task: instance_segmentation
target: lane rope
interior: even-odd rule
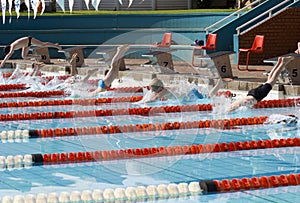
[[[27,113],[5,114],[0,114],[0,121],[23,120],[30,120],[53,119],[70,118],[83,117],[100,117],[120,115],[132,115],[151,116],[151,112],[160,113],[176,113],[180,112],[203,111],[211,111],[212,107],[209,103],[208,105],[202,104],[197,105],[170,106],[150,107],[144,107],[121,109],[104,109],[96,110],[78,111],[42,112]],[[98,104],[105,103],[105,99],[90,99],[87,103],[92,105],[95,101]],[[81,104],[82,100],[78,100],[74,102],[71,100],[65,100],[65,103],[69,105],[76,104]],[[36,102],[28,102],[24,104],[26,105],[42,105],[46,102],[43,101],[38,101]],[[131,102],[137,101],[141,99],[141,97],[129,97]],[[64,102],[61,100],[55,101],[50,101],[53,105],[57,104],[61,104]],[[15,102],[12,104],[17,105],[21,102]],[[25,103],[22,101],[22,105]]]
[[[155,156],[147,157],[147,163],[152,164],[156,164],[159,160],[160,162],[171,161],[176,161],[186,159],[186,156],[188,156],[188,159],[194,160],[213,159],[224,159],[229,158],[240,157],[242,154],[226,153],[214,153],[209,152],[205,153],[186,154],[171,156]],[[35,164],[32,160],[33,156],[32,154],[28,154],[22,155],[16,155],[0,156],[0,171],[16,169],[20,170],[24,168],[28,169],[32,168]],[[282,155],[296,155],[300,154],[299,150],[295,147],[291,148],[287,150],[286,147],[281,147],[277,148],[266,148],[271,150],[267,150],[249,151],[243,150],[246,154],[250,155],[250,153],[255,154],[255,156],[264,156],[273,155],[274,153]],[[68,162],[66,161],[59,164],[64,164],[63,168],[68,167],[72,168],[77,167],[92,166],[96,166],[100,163],[107,161],[105,160],[95,161],[94,159],[92,160],[84,161],[80,162],[76,161]],[[56,168],[59,161],[55,163],[49,162],[43,162],[43,167],[48,168]],[[281,140],[282,143],[286,141]],[[292,140],[288,142],[293,142]],[[227,151],[230,152],[232,151]],[[39,165],[41,164],[36,164]]]
[[[22,139],[21,134],[22,136],[24,132],[25,139],[30,138],[41,138],[73,136],[90,135],[110,134],[123,133],[138,132],[161,131],[173,130],[192,129],[212,128],[221,129],[233,129],[237,126],[247,126],[258,125],[262,124],[267,120],[268,116],[263,116],[259,117],[237,118],[218,120],[200,120],[196,121],[176,122],[159,123],[151,124],[148,123],[132,125],[114,126],[113,125],[107,126],[93,126],[87,127],[65,128],[58,128],[27,130],[22,131],[18,129],[19,130],[13,131],[13,130],[1,132],[1,140],[4,141],[8,139]]]

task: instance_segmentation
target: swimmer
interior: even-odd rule
[[[99,80],[98,87],[97,89],[90,93],[93,95],[104,91],[111,86],[111,84],[115,78],[117,78],[119,72],[119,68],[121,64],[121,60],[118,60],[122,58],[129,49],[131,47],[128,45],[122,45],[117,48],[117,51],[113,58],[111,62],[111,67],[105,76],[104,79]]]
[[[267,120],[266,120],[264,124],[282,124],[283,126],[290,127],[295,127],[297,125],[298,121],[298,117],[292,114],[288,115],[274,114],[273,114],[269,116]]]
[[[227,112],[231,112],[237,109],[242,106],[246,106],[248,107],[252,106],[258,102],[262,100],[268,95],[276,81],[283,69],[293,58],[294,57],[279,57],[277,63],[273,68],[270,73],[266,82],[258,87],[250,90],[247,95],[246,97],[240,99],[235,101],[236,102],[231,103],[230,107]]]
[[[70,75],[73,76],[77,75],[78,73],[78,71],[76,65],[76,59],[78,55],[77,53],[74,53],[69,61],[69,62],[71,65]]]
[[[149,85],[150,89],[141,101],[140,103],[147,103],[156,101],[164,97],[168,98],[172,97],[173,94],[166,88],[161,80],[157,78],[154,78],[150,83]],[[196,88],[192,88],[187,95],[185,95],[183,99],[186,100],[191,98],[192,97],[193,97],[197,99],[203,99],[205,96],[199,92]],[[215,95],[222,85],[222,79],[218,79],[217,83],[216,84],[208,94],[208,96],[209,98]]]
[[[32,66],[33,69],[31,73],[29,73],[29,76],[38,76],[40,69],[46,65],[42,62],[38,63],[33,63]]]
[[[24,59],[37,58],[37,59],[41,57],[38,55],[28,54],[29,50],[29,48],[32,46],[43,47],[52,47],[56,48],[60,50],[61,48],[62,47],[58,44],[54,44],[49,42],[43,42],[36,39],[30,36],[26,37],[23,37],[16,40],[9,45],[4,48],[4,51],[6,55],[1,63],[0,67],[4,67],[5,64],[7,60],[11,57],[15,50],[22,49],[22,58]]]

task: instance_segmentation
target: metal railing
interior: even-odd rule
[[[205,28],[206,34],[208,34],[210,29],[211,29],[217,26],[217,25],[222,23],[233,16],[237,15],[237,19],[238,18],[240,17],[240,13],[252,6],[264,0],[257,0],[253,2],[242,8],[237,11],[234,12],[228,16],[227,16],[224,18],[209,26]]]
[[[273,16],[274,16],[274,15],[273,11],[283,5],[291,1],[295,2],[299,0],[286,0],[268,10],[254,18],[249,21],[248,21],[242,25],[236,28],[237,32],[237,35],[240,35],[241,29],[245,27],[259,19],[268,14],[270,15],[265,19],[262,21],[260,22],[262,23],[269,19]],[[277,13],[281,11],[283,10],[281,10],[277,12],[276,13]]]

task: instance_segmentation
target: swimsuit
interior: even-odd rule
[[[248,92],[247,96],[253,96],[257,101],[258,102],[265,98],[271,90],[272,89],[272,85],[268,83],[264,83],[266,84],[263,84],[256,88],[252,89]]]
[[[103,80],[101,78],[98,83],[98,87],[99,87],[103,89],[107,88]]]
[[[183,98],[183,102],[188,102],[195,101],[199,99],[203,99],[204,97],[204,95],[199,92],[196,88],[193,88],[192,90],[188,92],[186,96]]]
[[[194,88],[189,92],[188,96],[190,97],[194,97],[193,96],[197,98],[198,99],[202,99],[205,97],[195,88]]]
[[[28,38],[28,46],[29,48],[32,44],[31,43],[32,37],[30,35]]]

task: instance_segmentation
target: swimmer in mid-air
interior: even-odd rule
[[[6,55],[1,63],[0,67],[4,67],[5,64],[7,60],[11,57],[15,50],[22,49],[22,57],[23,59],[34,58],[40,58],[40,56],[38,55],[28,54],[29,50],[31,46],[44,47],[52,47],[56,48],[60,50],[61,48],[62,47],[58,44],[56,44],[48,42],[43,42],[37,39],[30,36],[26,37],[23,37],[16,40],[9,45],[4,48],[4,51]]]

